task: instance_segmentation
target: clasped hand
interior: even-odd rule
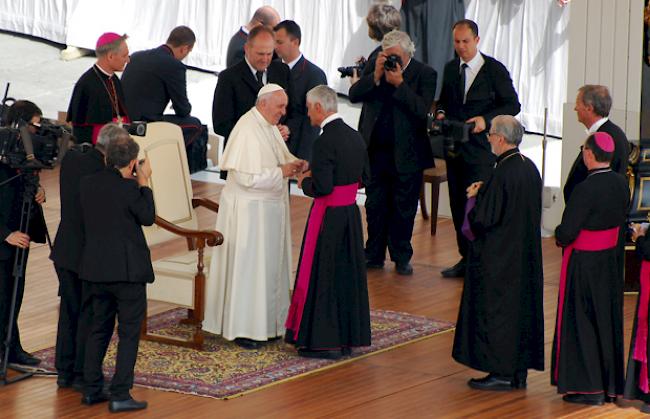
[[[282,171],[283,177],[297,177],[302,176],[303,172],[307,171],[309,167],[309,163],[304,160],[294,160],[294,161],[281,165],[281,169]]]
[[[468,199],[476,196],[483,183],[482,181],[478,181],[473,183],[466,189],[467,197]]]

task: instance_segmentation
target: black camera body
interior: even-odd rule
[[[0,127],[0,161],[15,169],[52,169],[62,158],[68,146],[71,136],[65,127],[44,121],[38,127],[38,131],[34,134],[30,134],[26,124],[19,128],[5,127]]]
[[[476,125],[473,123],[467,123],[463,121],[458,121],[446,119],[436,119],[436,114],[427,114],[427,127],[431,141],[434,154],[442,158],[446,154],[453,154],[458,152],[460,145],[469,141],[469,135]]]
[[[143,121],[132,121],[131,123],[127,124],[124,125],[124,127],[130,135],[141,136],[145,136],[146,134],[147,126],[147,122]]]
[[[339,72],[341,78],[350,77],[354,77],[354,72],[355,68],[360,77],[367,63],[366,59],[362,57],[356,64],[352,66],[338,67],[337,69]]]
[[[393,71],[397,69],[397,64],[398,64],[403,67],[402,59],[398,56],[393,54],[388,56],[387,56],[383,66],[385,70],[389,71]]]

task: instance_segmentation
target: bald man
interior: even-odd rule
[[[246,44],[250,31],[257,26],[261,25],[273,28],[282,20],[279,14],[272,6],[262,6],[256,10],[248,23],[240,28],[232,37],[229,43],[227,50],[226,66],[231,67],[244,59],[244,45]]]
[[[233,129],[221,162],[221,168],[230,171],[220,198],[220,209],[216,227],[225,237],[223,245],[215,248],[206,289],[204,330],[224,337],[248,349],[256,349],[266,341],[279,337],[284,334],[284,321],[288,312],[291,268],[291,241],[287,177],[294,176],[306,170],[305,164],[290,153],[277,125],[286,112],[288,96],[278,84],[268,84],[260,90],[254,107],[241,117]]]
[[[275,42],[273,29],[260,25],[251,30],[250,34],[245,46],[245,55],[244,60],[220,73],[214,94],[213,109],[213,125],[215,133],[224,137],[227,145],[230,134],[240,117],[251,109],[255,104],[257,94],[263,86],[272,83],[278,84],[287,91],[290,87],[290,70],[287,65],[279,61],[272,61]],[[290,135],[287,127],[281,124],[279,128],[283,137],[286,141]],[[225,179],[225,175],[222,170],[222,178]],[[292,113],[289,108],[288,114]]]

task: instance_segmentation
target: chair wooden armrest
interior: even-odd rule
[[[194,308],[188,310],[188,318],[181,321],[194,327],[191,337],[187,339],[160,335],[148,332],[147,325],[147,319],[145,318],[142,325],[141,338],[147,340],[189,347],[201,350],[203,347],[204,336],[202,330],[202,324],[204,316],[204,303],[205,277],[204,250],[206,246],[215,246],[223,244],[223,236],[220,232],[213,230],[194,230],[180,227],[156,215],[155,224],[164,229],[187,239],[188,250],[197,250],[197,272],[194,278]]]
[[[219,204],[211,200],[202,198],[193,198],[192,201],[192,208],[196,208],[200,206],[208,209],[216,213],[218,213],[219,208]]]
[[[164,229],[173,233],[184,237],[189,240],[196,240],[198,246],[202,248],[206,245],[213,246],[221,245],[223,242],[223,235],[219,232],[215,230],[193,230],[180,227],[156,215],[155,224]],[[193,246],[190,250],[194,250]]]

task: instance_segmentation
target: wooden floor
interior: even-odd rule
[[[234,399],[225,401],[134,387],[133,398],[149,401],[149,408],[136,417],[225,418],[290,417],[295,418],[340,417],[389,418],[451,417],[585,417],[639,417],[639,402],[628,402],[600,407],[584,407],[564,403],[550,384],[549,372],[530,372],[527,390],[504,393],[481,392],[468,389],[467,379],[483,375],[455,362],[450,358],[454,332],[444,334],[319,373],[277,385]],[[437,236],[430,236],[428,224],[417,215],[412,241],[415,252],[412,260],[415,272],[412,277],[399,277],[391,264],[381,271],[368,272],[371,307],[406,312],[451,321],[456,321],[462,281],[441,278],[439,270],[458,261],[451,220],[440,219]],[[26,292],[20,318],[23,346],[32,351],[54,345],[58,310],[57,281],[46,246],[32,248],[28,266]],[[109,417],[106,404],[89,407],[80,404],[80,394],[70,390],[58,390],[53,377],[35,377],[0,389],[0,418]],[[548,370],[556,305],[561,254],[551,239],[543,240],[545,285],[544,294],[546,365]],[[51,234],[55,233],[59,218],[58,173],[50,172],[42,177],[48,196],[45,212]],[[295,267],[309,202],[306,198],[292,197],[293,254]],[[205,183],[194,183],[195,195],[217,200],[221,186]],[[636,296],[625,296],[626,345],[628,342]],[[182,248],[181,241],[153,249],[154,258]],[[200,210],[201,225],[206,228],[214,227],[214,216]],[[160,312],[165,306],[151,304],[150,313]]]

